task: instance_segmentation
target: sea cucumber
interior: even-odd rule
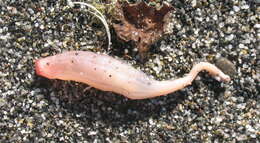
[[[92,52],[82,51],[70,51],[64,53],[36,60],[35,64],[36,74],[50,79],[70,80],[85,83],[91,86],[104,91],[110,91],[118,93],[123,95],[131,99],[141,99],[150,98],[167,94],[181,89],[191,84],[191,83],[195,78],[200,71],[205,70],[209,72],[213,76],[217,79],[226,82],[230,81],[230,77],[222,72],[222,71],[212,64],[206,62],[202,62],[195,65],[187,75],[181,78],[176,79],[172,80],[158,81],[152,78],[151,78],[141,71],[136,69],[120,60],[116,59],[104,54],[97,54]]]

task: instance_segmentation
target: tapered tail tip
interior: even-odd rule
[[[219,81],[230,82],[231,80],[230,76],[223,73],[220,73],[222,74],[214,77],[214,78]]]

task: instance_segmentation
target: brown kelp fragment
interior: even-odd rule
[[[161,8],[157,9],[156,7],[150,6],[143,2],[132,4],[125,2],[120,2],[118,1],[116,5],[115,14],[115,20],[113,26],[116,32],[118,37],[125,42],[132,41],[135,43],[139,51],[139,54],[144,55],[144,53],[148,51],[149,46],[154,43],[158,40],[166,33],[165,30],[170,22],[170,13],[173,9],[174,8],[170,5],[165,3],[162,4]]]

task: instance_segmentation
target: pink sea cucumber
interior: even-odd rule
[[[104,54],[97,54],[92,52],[82,51],[70,51],[60,54],[40,59],[38,59],[35,63],[36,74],[50,79],[72,80],[75,81],[85,83],[93,87],[106,91],[112,91],[123,95],[131,99],[141,99],[150,98],[167,94],[181,89],[191,84],[191,83],[195,78],[200,71],[205,70],[209,72],[213,76],[217,79],[226,82],[230,81],[230,77],[222,72],[222,71],[212,64],[206,62],[202,62],[195,65],[189,73],[185,76],[181,78],[173,80],[158,81],[151,78],[142,72],[136,69],[120,60],[116,59]]]

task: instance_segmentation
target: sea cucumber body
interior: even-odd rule
[[[157,81],[151,78],[139,70],[136,69],[120,60],[116,59],[104,54],[97,54],[92,52],[80,51],[72,51],[52,56],[48,57],[37,60],[35,64],[36,74],[51,79],[71,80],[80,82],[85,83],[93,87],[106,91],[112,91],[123,95],[129,98],[134,99],[140,99],[151,98],[157,96],[163,95],[179,90],[191,84],[199,72],[203,70],[207,70],[208,72],[219,80],[226,81],[230,81],[230,77],[226,75],[215,66],[209,63],[203,62],[198,64],[193,67],[189,74],[181,78],[175,79],[176,80]]]
[[[86,83],[91,86],[105,91],[111,91],[127,96],[131,96],[132,93],[139,93],[141,89],[141,91],[150,90],[152,82],[157,82],[140,71],[135,69],[131,66],[127,64],[120,60],[118,60],[104,54],[97,54],[92,52],[80,51],[74,51],[70,52],[67,52],[53,56],[48,57],[40,59],[36,61],[36,74],[52,79],[71,80]]]

